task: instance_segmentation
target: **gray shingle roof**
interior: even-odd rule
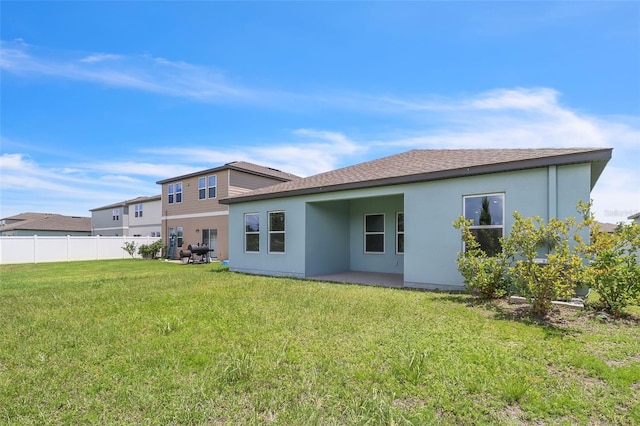
[[[228,204],[252,200],[371,187],[434,180],[556,165],[580,163],[599,163],[592,174],[592,187],[610,158],[612,149],[574,148],[545,148],[543,149],[465,149],[443,150],[413,150],[383,158],[259,189],[219,201]]]
[[[2,220],[11,221],[18,220],[15,222],[0,226],[0,231],[19,230],[66,231],[70,231],[91,232],[91,217],[85,217],[66,216],[57,214],[45,213],[22,213],[17,215],[5,218]]]
[[[99,210],[110,209],[118,207],[122,207],[127,205],[138,204],[148,202],[161,200],[161,194],[151,196],[141,196],[136,198],[123,201],[104,206],[92,209],[89,211],[95,211]]]
[[[299,176],[283,172],[279,170],[243,161],[235,161],[221,166],[171,178],[164,179],[156,182],[158,184],[162,184],[179,180],[196,176],[204,175],[230,169],[272,178],[283,181],[287,181],[299,179]]]

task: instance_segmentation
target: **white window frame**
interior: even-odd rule
[[[370,213],[364,215],[364,221],[363,226],[364,230],[363,234],[364,253],[369,254],[382,255],[386,253],[386,236],[385,238],[386,230],[386,217],[385,213]],[[382,251],[367,251],[367,235],[382,235]],[[383,231],[367,231],[367,216],[382,216],[383,222]]]
[[[135,212],[135,216],[136,218],[141,217],[139,218],[143,217],[143,204],[136,204],[134,207]]]
[[[207,179],[206,177],[202,177],[198,178],[198,199],[201,200],[205,200],[207,195],[207,191],[206,187]]]
[[[181,226],[177,226],[176,229],[176,247],[182,247],[184,243],[184,228]]]
[[[217,175],[212,175],[207,177],[207,197],[210,199],[215,199],[217,196]],[[212,189],[213,191],[213,197],[211,194]],[[212,178],[213,180],[213,185],[212,182]]]
[[[167,192],[168,196],[168,204],[174,204],[175,202],[175,188],[174,184],[168,184]]]
[[[182,182],[177,182],[175,185],[175,202],[177,203],[181,203],[182,201],[183,190],[182,189]]]
[[[244,232],[244,236],[243,245],[244,253],[260,253],[260,214],[257,212],[249,212],[244,214],[243,220]],[[258,235],[258,251],[251,251],[247,250],[247,235]],[[258,219],[258,231],[247,231],[247,216],[256,216]]]
[[[286,254],[286,212],[283,210],[277,210],[275,211],[269,211],[267,216],[268,218],[268,252],[270,254]],[[282,234],[283,238],[283,242],[284,246],[283,251],[271,251],[271,241],[272,235],[276,234]],[[279,230],[273,231],[271,228],[271,215],[275,214],[279,214],[283,214],[283,230]]]
[[[118,208],[112,210],[112,220],[115,221],[119,221],[120,219],[120,209]]]
[[[485,197],[498,196],[502,197],[502,225],[473,225],[469,227],[470,230],[479,229],[502,229],[502,236],[506,235],[505,234],[505,225],[506,197],[506,193],[482,193],[476,194],[464,195],[462,199],[462,214],[465,219],[466,217],[466,199],[471,198],[480,198]],[[463,241],[463,253],[466,249],[465,246]]]
[[[405,235],[404,228],[404,212],[396,212],[396,220],[395,224],[396,228],[396,254],[400,255],[404,255],[404,233]],[[401,252],[399,249],[399,243],[398,245],[399,237],[401,234],[403,237],[403,249]],[[399,229],[399,216],[402,215],[403,217],[403,229],[401,232]]]

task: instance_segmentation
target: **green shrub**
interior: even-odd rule
[[[583,256],[583,248],[589,246],[582,241],[581,231],[594,221],[589,212],[589,205],[579,202],[578,211],[585,217],[580,222],[572,217],[561,220],[554,218],[547,222],[538,216],[526,218],[514,211],[514,223],[508,236],[500,238],[501,247],[494,252],[493,256],[489,256],[483,251],[477,238],[471,231],[472,221],[461,217],[452,224],[461,231],[465,250],[458,253],[457,262],[458,268],[463,277],[467,290],[487,299],[504,296],[513,284],[523,296],[529,300],[532,312],[537,315],[544,315],[550,310],[552,301],[567,299],[572,296],[577,286],[590,282],[589,278],[591,271],[585,264]]]
[[[124,250],[133,258],[136,252],[137,246],[138,245],[134,242],[125,242],[124,246],[121,248]]]
[[[547,223],[538,216],[526,218],[514,211],[514,223],[508,237],[504,239],[504,250],[513,261],[512,272],[516,286],[522,295],[530,301],[532,312],[537,315],[544,315],[550,311],[552,300],[563,300],[572,296],[576,287],[587,280],[588,271],[578,248],[581,245],[572,243],[581,241],[578,231],[585,227],[585,222],[578,223],[574,217],[568,217],[564,221],[553,218]]]
[[[155,259],[159,257],[159,252],[163,249],[163,245],[161,240],[157,240],[149,245],[144,244],[139,246],[138,252],[142,257]]]
[[[458,269],[463,277],[466,289],[484,299],[500,298],[506,294],[510,285],[508,277],[508,260],[503,251],[498,251],[495,255],[490,257],[480,248],[480,244],[472,233],[470,227],[473,221],[461,217],[454,222],[454,227],[461,231],[465,249],[458,253],[457,262]]]
[[[600,297],[600,303],[604,310],[616,316],[620,315],[622,309],[631,304],[639,302],[640,292],[640,266],[639,262],[640,242],[640,224],[620,224],[613,234],[599,232],[598,228],[594,228],[591,245],[585,246],[584,250],[591,261],[590,265],[591,273],[589,277],[589,283],[592,289],[596,291]]]

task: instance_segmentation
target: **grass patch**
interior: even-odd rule
[[[533,321],[500,304],[474,304],[468,296],[409,291],[232,274],[218,264],[191,265],[132,260],[0,266],[0,424],[395,424],[640,424],[640,328],[638,322],[619,320],[602,321],[574,311],[559,311],[547,322]]]

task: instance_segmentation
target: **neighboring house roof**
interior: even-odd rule
[[[65,231],[91,232],[91,217],[86,217],[66,216],[57,214],[45,213],[21,213],[21,214],[1,219],[12,222],[5,225],[0,225],[0,231],[19,230]]]
[[[617,224],[598,222],[595,223],[599,226],[599,231],[603,233],[614,233],[618,226]]]
[[[447,150],[414,150],[320,174],[255,190],[219,201],[228,204],[246,201],[343,190],[436,180],[459,177],[560,165],[583,163],[592,163],[591,188],[594,185],[611,156],[611,148],[599,149],[583,148],[543,149],[469,149]]]
[[[634,220],[638,218],[640,218],[640,212],[637,213],[628,217],[627,219]]]
[[[252,174],[265,177],[273,178],[284,182],[299,179],[300,177],[292,174],[283,172],[279,170],[242,161],[226,163],[225,165],[188,174],[161,180],[156,182],[158,184],[162,184],[176,181],[182,179],[208,174],[226,170],[234,170]]]
[[[89,210],[93,212],[93,211],[109,209],[126,206],[127,205],[139,204],[142,203],[161,200],[161,195],[156,195],[154,196],[143,196],[128,200],[92,209]]]

